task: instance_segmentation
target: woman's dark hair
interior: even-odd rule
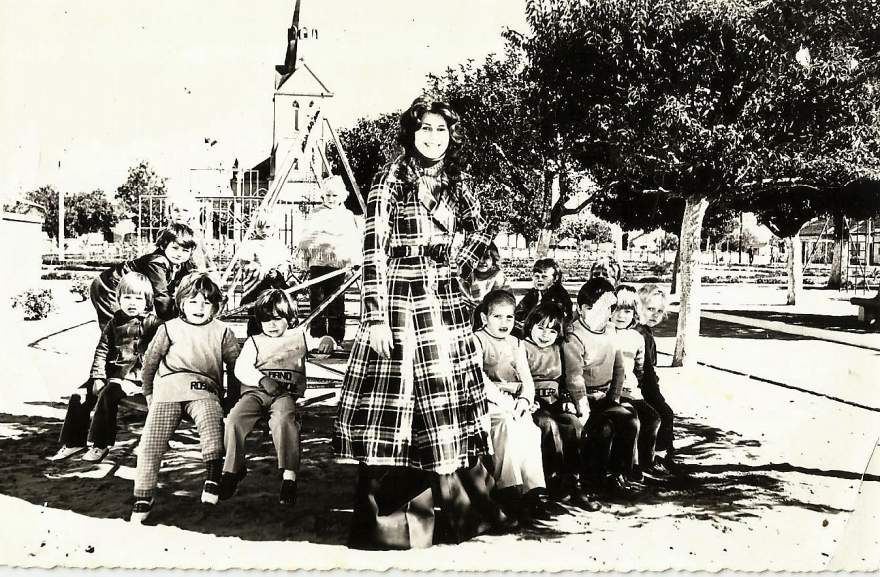
[[[254,318],[260,323],[276,318],[283,318],[287,320],[289,326],[294,325],[298,317],[298,308],[296,302],[286,293],[282,290],[278,289],[267,289],[260,294],[255,302],[253,309]]]
[[[196,246],[193,229],[186,224],[178,223],[171,223],[160,232],[154,244],[161,250],[164,251],[170,243],[175,242],[185,249],[194,249]]]
[[[563,338],[566,316],[565,311],[556,302],[548,300],[539,304],[531,310],[526,318],[524,325],[524,334],[525,338],[529,338],[533,327],[547,320],[551,321],[551,328],[555,328],[559,334],[559,339]]]
[[[587,305],[591,307],[595,304],[604,293],[615,291],[614,285],[606,279],[601,277],[593,277],[583,284],[578,293],[577,302],[579,306],[583,305]]]
[[[439,114],[446,121],[449,134],[449,145],[444,157],[444,169],[447,175],[453,178],[459,177],[461,173],[459,153],[463,140],[460,124],[460,116],[446,103],[423,96],[414,100],[408,109],[401,114],[397,141],[404,149],[407,156],[413,158],[417,158],[421,156],[415,148],[414,134],[421,128],[423,116],[427,113]]]
[[[551,258],[541,258],[535,262],[532,268],[532,272],[542,272],[550,268],[554,269],[554,284],[561,284],[563,274],[561,268],[555,260]]]

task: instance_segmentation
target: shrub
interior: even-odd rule
[[[46,318],[54,307],[54,296],[51,289],[46,288],[44,289],[29,289],[12,298],[12,307],[22,309],[24,320],[37,320]]]
[[[89,299],[91,283],[91,279],[84,276],[78,276],[74,278],[70,288],[70,292],[79,297],[79,303]]]

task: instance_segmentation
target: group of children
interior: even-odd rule
[[[493,245],[462,287],[468,300],[478,304],[474,320],[476,345],[483,362],[496,493],[503,506],[520,517],[541,516],[545,496],[595,511],[599,506],[587,496],[598,488],[625,493],[646,476],[665,477],[672,460],[672,411],[660,392],[656,371],[656,349],[652,329],[665,317],[666,294],[653,284],[640,288],[611,284],[620,270],[598,263],[577,294],[576,307],[562,284],[562,270],[552,259],[538,259],[533,268],[533,286],[517,304],[499,264],[499,252]],[[102,334],[94,355],[85,401],[73,394],[61,434],[62,447],[51,459],[60,461],[81,453],[83,461],[101,461],[115,442],[117,409],[123,397],[142,391],[149,409],[138,447],[131,521],[143,522],[151,512],[160,467],[170,439],[185,414],[193,420],[198,432],[206,473],[201,500],[209,505],[232,496],[246,473],[244,441],[259,420],[267,417],[281,472],[280,503],[294,504],[300,455],[300,427],[296,403],[306,389],[305,359],[309,348],[305,327],[297,327],[297,305],[285,291],[269,287],[255,298],[248,338],[241,347],[231,328],[216,318],[224,296],[211,275],[186,268],[195,245],[190,228],[173,224],[161,234],[149,263],[169,261],[168,270],[152,279],[132,266],[98,278],[109,295],[98,294],[113,314],[101,318]]]
[[[289,295],[278,289],[266,289],[256,299],[252,312],[258,329],[241,345],[229,325],[216,318],[223,299],[222,291],[207,272],[191,272],[173,281],[173,298],[157,307],[155,280],[136,270],[121,271],[110,299],[116,309],[102,327],[102,334],[95,352],[84,403],[78,394],[71,397],[61,435],[62,448],[49,459],[60,461],[81,453],[83,461],[102,461],[116,440],[118,404],[126,395],[142,392],[149,408],[138,446],[131,522],[143,522],[151,512],[160,467],[170,439],[185,414],[195,422],[206,472],[201,501],[211,504],[232,496],[244,474],[244,441],[259,419],[267,417],[282,474],[280,503],[292,504],[296,501],[300,448],[296,400],[305,394],[305,357],[309,346],[304,330],[296,325],[298,308]],[[172,256],[171,265],[185,263],[195,247],[191,229],[172,225],[159,236],[155,261]],[[168,283],[162,282],[161,291],[169,292]]]
[[[600,507],[587,495],[605,491],[618,495],[637,491],[646,475],[656,479],[668,476],[673,457],[672,433],[673,413],[660,392],[656,371],[656,345],[651,329],[664,319],[668,297],[655,285],[647,285],[638,290],[623,283],[615,287],[620,269],[612,264],[597,262],[574,303],[562,285],[562,270],[553,259],[539,259],[533,267],[533,286],[518,303],[506,285],[484,293],[475,315],[475,338],[482,358],[489,408],[494,483],[502,506],[522,517],[542,516],[544,495],[593,511]],[[477,273],[482,279],[503,278],[494,250],[488,251],[495,262],[483,262]]]

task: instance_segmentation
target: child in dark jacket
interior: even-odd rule
[[[673,409],[669,406],[659,388],[659,379],[656,372],[657,352],[656,343],[653,333],[653,328],[665,318],[668,304],[668,298],[665,292],[654,284],[647,284],[639,289],[638,293],[641,301],[640,319],[642,323],[637,326],[637,330],[643,335],[645,344],[644,367],[641,388],[644,399],[659,415],[661,420],[656,442],[656,453],[664,467],[668,469],[674,465],[673,427],[674,415]]]
[[[49,460],[60,461],[86,450],[87,439],[93,445],[81,459],[88,462],[99,462],[104,458],[115,441],[117,430],[117,412],[120,401],[129,394],[138,393],[141,386],[141,371],[144,352],[159,323],[157,317],[151,313],[153,298],[151,282],[143,275],[135,272],[129,272],[122,277],[116,290],[116,297],[119,307],[103,330],[95,351],[84,404],[78,394],[72,394],[60,437],[62,447]],[[89,416],[93,407],[95,411],[90,423]]]
[[[116,290],[122,277],[129,272],[141,273],[148,279],[152,287],[153,305],[157,316],[163,321],[173,319],[177,314],[173,296],[175,288],[181,279],[194,269],[191,257],[196,244],[193,231],[189,226],[177,223],[170,225],[160,233],[156,241],[156,250],[129,261],[119,263],[103,271],[92,283],[90,289],[90,299],[96,310],[99,325],[102,330],[119,307],[116,297]]]
[[[558,264],[551,258],[543,258],[536,261],[532,269],[533,287],[524,295],[515,308],[515,317],[518,323],[524,322],[529,313],[540,303],[550,301],[555,302],[561,307],[565,314],[566,321],[571,321],[573,313],[573,307],[572,300],[566,289],[562,285],[562,271]]]

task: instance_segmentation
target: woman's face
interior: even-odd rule
[[[421,122],[421,127],[414,133],[414,142],[415,148],[419,154],[428,160],[438,160],[443,157],[447,150],[449,145],[449,133],[448,126],[445,119],[441,115],[434,113],[428,112],[423,115]]]

